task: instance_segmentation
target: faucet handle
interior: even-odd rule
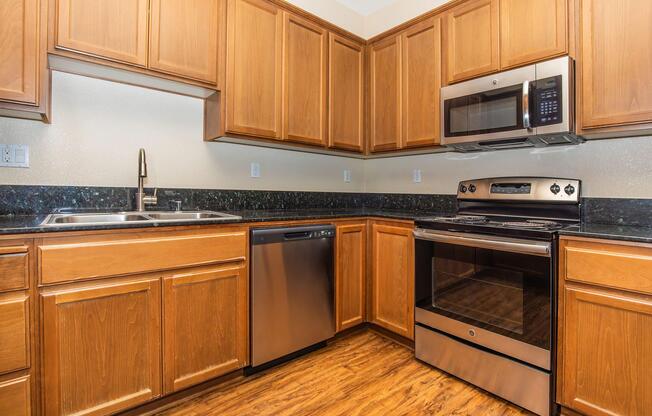
[[[174,210],[176,212],[178,212],[182,210],[182,201],[180,200],[170,200],[169,203],[170,208]]]
[[[155,205],[158,203],[157,192],[157,188],[155,188],[153,195],[143,195],[142,197],[143,201],[143,205]]]

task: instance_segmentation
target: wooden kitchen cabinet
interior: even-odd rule
[[[282,58],[283,12],[273,4],[262,0],[228,0],[228,11],[226,105],[226,132],[272,139],[281,139]]]
[[[402,126],[403,130],[402,139],[402,147],[434,146],[440,143],[440,98],[441,76],[441,26],[439,18],[433,18],[412,26],[402,34],[402,99],[403,103],[402,108],[403,113]]]
[[[56,35],[56,46],[62,48],[144,67],[147,65],[148,23],[149,0],[58,0],[57,4]]]
[[[401,78],[401,36],[394,36],[370,45],[370,52],[370,126],[371,130],[370,137],[370,151],[375,152],[399,149],[401,142],[401,89],[402,85]]]
[[[221,10],[225,3],[220,0],[204,0],[182,1],[151,0],[151,12],[149,50],[149,67],[152,69],[213,84],[217,83],[218,70],[219,30]]]
[[[329,130],[329,141],[330,147],[361,152],[364,148],[364,49],[362,45],[335,34],[329,33],[329,103],[328,108]]]
[[[11,243],[5,246],[0,246],[0,292],[22,289],[27,289],[29,285],[29,246],[21,241],[14,244]]]
[[[335,256],[336,266],[335,284],[336,290],[336,330],[339,331],[353,327],[365,321],[366,297],[366,277],[367,229],[366,222],[353,224],[349,223],[338,225],[336,233],[336,252]]]
[[[41,294],[43,343],[42,354],[44,407],[45,415],[75,415],[82,414],[105,415],[148,401],[161,395],[161,306],[160,278],[143,277],[129,280],[114,280],[86,286],[65,286]]]
[[[470,0],[459,5],[448,11],[446,21],[445,40],[444,44],[447,51],[446,56],[446,78],[448,83],[452,83],[494,72],[500,69],[499,48],[499,0]],[[531,3],[527,1],[523,3]]]
[[[0,374],[3,374],[27,368],[30,366],[30,317],[29,298],[24,292],[14,293],[0,295]]]
[[[414,252],[413,225],[409,224],[381,222],[376,222],[372,224],[371,235],[372,240],[371,261],[371,285],[372,289],[371,310],[371,322],[402,336],[410,339],[414,339]]]
[[[246,366],[248,359],[248,287],[247,270],[243,263],[236,263],[222,266],[214,266],[191,270],[174,272],[164,277],[163,306],[164,338],[163,352],[164,356],[163,368],[164,392],[168,394]]]
[[[652,18],[652,2],[633,0],[580,0],[580,15],[578,63],[578,71],[580,90],[580,102],[578,106],[581,113],[580,127],[588,134],[592,128],[611,127],[619,131],[626,131],[628,125],[632,130],[636,124],[652,123],[652,95],[649,90],[652,83],[652,26],[649,22]]]
[[[542,60],[565,54],[567,50],[568,38],[567,32],[568,20],[568,9],[567,0],[500,0],[500,52],[501,70]]]
[[[0,381],[0,415],[7,416],[28,416],[32,415],[30,395],[31,397],[30,376],[23,376],[18,378],[4,381]]]
[[[328,34],[326,30],[306,20],[285,11],[284,15],[283,38],[284,49],[283,66],[283,130],[282,137],[288,140],[308,144],[323,146],[327,145],[327,89],[328,75],[327,71],[328,55]]]
[[[652,246],[627,244],[598,240],[563,238],[560,244],[560,304],[559,315],[558,400],[567,408],[588,415],[647,415],[652,407],[652,374],[649,370],[652,366],[652,267]]]

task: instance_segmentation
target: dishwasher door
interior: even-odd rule
[[[256,229],[251,231],[251,365],[255,367],[308,347],[333,337],[335,332],[334,311],[334,247],[335,227],[328,225]]]

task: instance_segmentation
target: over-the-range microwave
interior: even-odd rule
[[[581,143],[585,140],[574,133],[574,61],[567,56],[455,84],[441,88],[442,144],[458,151],[465,152],[525,147],[538,147]]]

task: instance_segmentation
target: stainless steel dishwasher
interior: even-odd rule
[[[265,364],[272,365],[289,355],[316,345],[334,336],[335,331],[334,312],[334,288],[333,267],[335,227],[328,225],[311,225],[298,227],[254,229],[251,233],[251,366],[255,368]]]

